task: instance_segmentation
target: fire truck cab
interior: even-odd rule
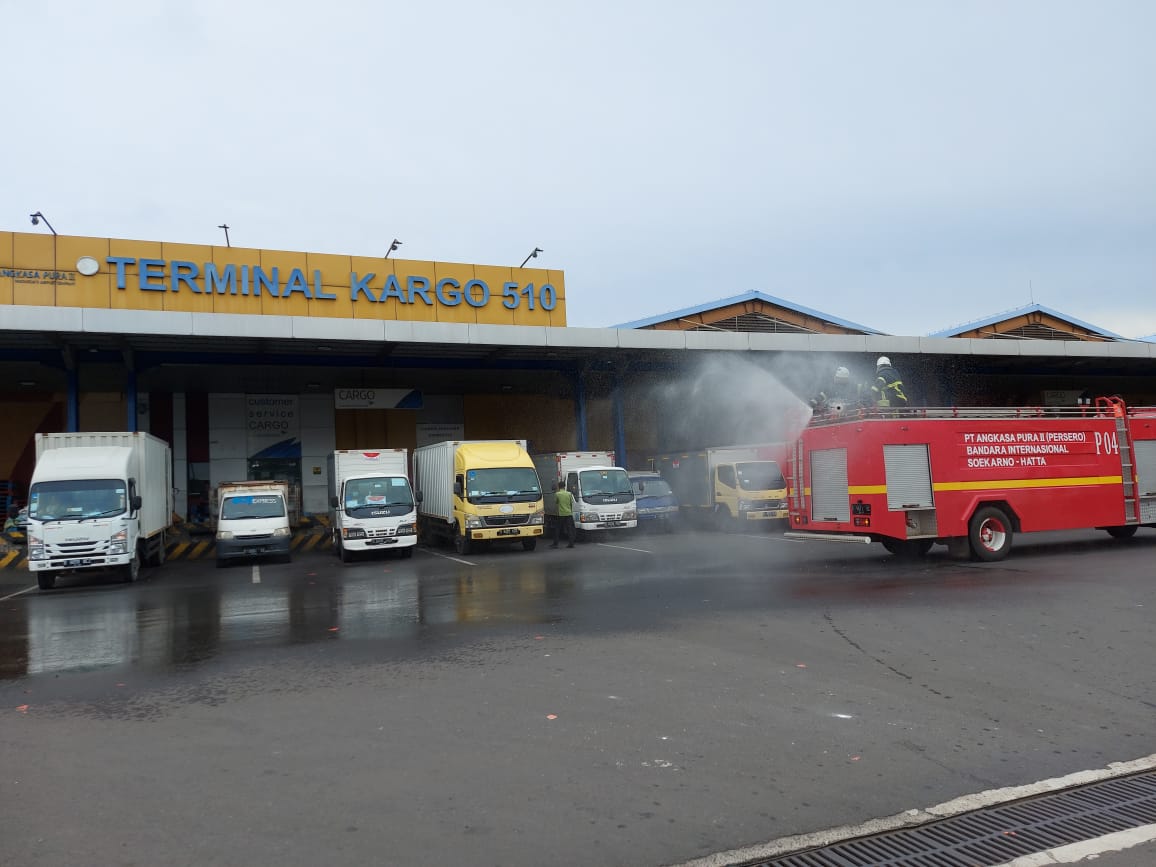
[[[947,545],[952,554],[992,562],[1008,556],[1016,533],[1087,528],[1105,529],[1114,538],[1130,538],[1140,526],[1156,526],[1156,408],[1128,408],[1120,398],[1098,398],[1092,407],[870,409],[814,419],[795,444],[789,464],[790,538],[868,543],[879,542],[893,555],[922,556],[936,543]]]

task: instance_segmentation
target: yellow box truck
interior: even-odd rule
[[[426,542],[442,539],[451,541],[458,554],[467,555],[478,542],[519,541],[525,550],[532,551],[543,533],[544,519],[542,486],[523,439],[498,441],[449,441],[418,447],[414,452],[414,480],[418,502],[419,538]]]
[[[784,526],[788,515],[786,482],[783,475],[780,461],[786,450],[785,444],[774,443],[762,445],[721,447],[664,454],[651,458],[652,467],[670,484],[684,512],[710,519],[719,530],[772,525]]]

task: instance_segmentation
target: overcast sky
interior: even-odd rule
[[[0,136],[0,229],[30,230],[27,213],[42,209],[60,233],[220,244],[219,223],[229,222],[234,245],[381,256],[396,236],[407,258],[517,265],[534,246],[545,248],[536,264],[565,270],[570,325],[606,326],[756,290],[894,334],[928,333],[1036,302],[1131,338],[1156,332],[1156,2],[1107,0],[842,2],[549,2],[352,2],[163,2],[0,2],[5,135]]]

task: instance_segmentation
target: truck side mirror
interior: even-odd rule
[[[455,496],[460,497],[462,496],[462,486],[460,482],[454,482],[453,488],[453,492]]]
[[[135,512],[140,510],[142,506],[142,499],[139,495],[135,495],[131,497],[130,502],[131,510]]]
[[[330,499],[330,506],[336,509],[339,502],[337,496],[331,496]]]
[[[418,491],[415,496],[415,501],[419,504],[423,502],[423,493],[420,491]]]

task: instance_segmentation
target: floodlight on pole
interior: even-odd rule
[[[402,246],[402,242],[395,238],[391,243],[389,248],[385,254],[384,258],[388,259],[391,252],[395,252]]]
[[[537,258],[539,254],[543,252],[542,248],[535,247],[532,251],[521,264],[519,267],[524,268],[527,262],[532,258]]]
[[[38,211],[31,214],[30,217],[32,225],[38,225],[42,220],[55,237],[58,234],[54,228],[42,212]]]
[[[226,241],[226,246],[231,247],[228,231],[230,227],[226,224],[221,224],[217,227],[224,230]]]

